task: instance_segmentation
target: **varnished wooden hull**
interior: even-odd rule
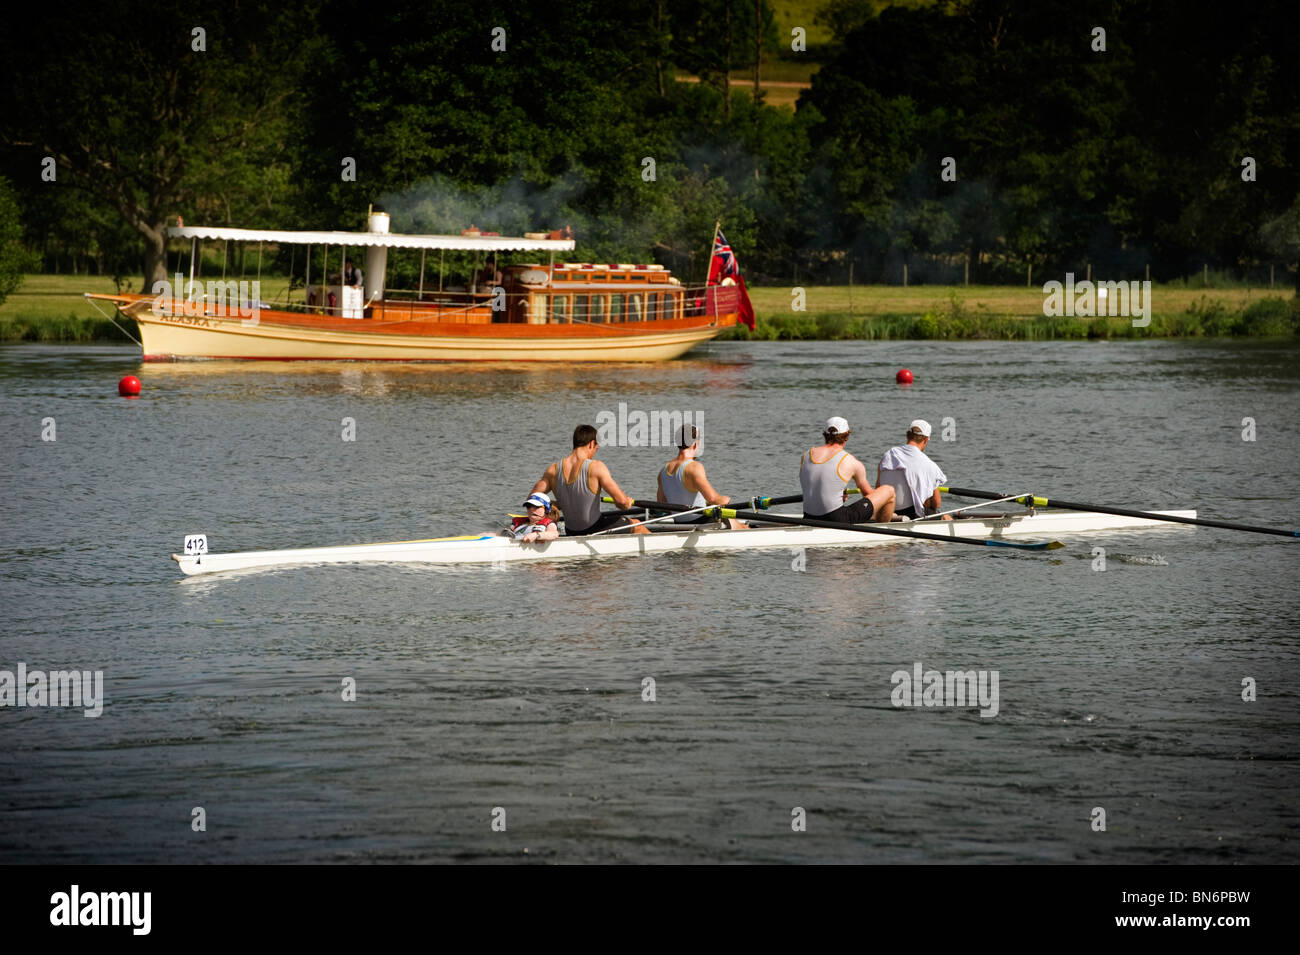
[[[371,319],[349,319],[263,310],[257,322],[213,315],[154,314],[148,309],[135,307],[125,298],[115,299],[139,325],[145,361],[211,358],[277,360],[646,362],[673,359],[737,322],[737,316],[729,315],[606,324],[547,324],[446,322],[412,319],[395,309]]]

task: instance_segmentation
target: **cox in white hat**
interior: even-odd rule
[[[531,494],[524,503],[525,507],[533,506],[542,507],[547,513],[551,510],[552,503],[548,496],[540,492]]]

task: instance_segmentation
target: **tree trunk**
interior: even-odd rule
[[[724,8],[725,12],[725,22],[723,60],[723,104],[724,120],[729,122],[731,114],[730,79],[729,72],[732,40],[730,0],[726,0]]]
[[[156,282],[167,281],[166,228],[165,219],[151,228],[140,228],[145,240],[143,265],[144,277],[144,286],[141,292],[145,294],[151,293]]]
[[[664,80],[662,58],[663,46],[663,0],[658,0],[656,11],[656,51],[655,62],[656,74],[659,96],[663,99],[666,95]]]

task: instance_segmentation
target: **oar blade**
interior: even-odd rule
[[[1030,550],[1050,550],[1061,549],[1067,546],[1061,541],[1015,542],[989,538],[984,540],[985,544],[989,546],[1006,547]]]

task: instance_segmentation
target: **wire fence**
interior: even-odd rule
[[[824,285],[955,286],[974,285],[1040,287],[1050,280],[1063,281],[1069,272],[1078,280],[1119,281],[1148,281],[1185,288],[1263,288],[1283,291],[1296,288],[1296,267],[1282,260],[1230,267],[1213,264],[1209,259],[1188,262],[1180,269],[1157,268],[1150,263],[1129,261],[1097,263],[1085,260],[1053,266],[1002,261],[986,262],[973,269],[964,257],[912,255],[907,258],[840,257],[831,262],[814,260],[787,263],[781,269],[751,270],[746,278],[754,285]]]

